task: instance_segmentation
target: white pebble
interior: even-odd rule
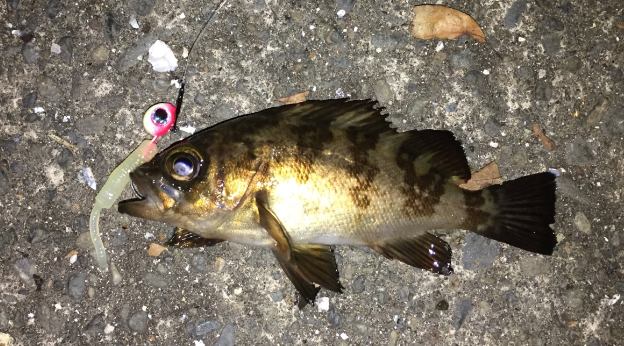
[[[139,25],[137,20],[135,16],[133,15],[131,15],[129,23],[130,24],[132,28],[137,29],[139,28]]]
[[[337,12],[338,18],[343,19],[346,14],[346,11],[341,9],[342,10],[340,10]]]
[[[60,45],[56,44],[57,43],[52,43],[51,48],[51,53],[59,54],[61,53],[61,49]]]
[[[344,332],[340,334],[340,336],[343,340],[347,340],[349,338],[346,333],[345,334]]]
[[[149,61],[152,65],[154,71],[159,72],[163,72],[174,71],[178,66],[178,61],[173,52],[168,45],[158,39],[150,48],[149,51],[148,63]]]
[[[525,42],[526,40],[526,39],[522,37],[518,37],[518,41],[521,42]]]
[[[104,329],[104,333],[107,334],[109,334],[113,332],[115,328],[115,327],[109,324],[108,323]]]
[[[75,254],[71,256],[69,260],[70,264],[74,264],[75,263],[77,259],[77,255]]]
[[[186,125],[188,126],[181,126],[180,129],[182,131],[193,135],[196,130],[196,128],[190,125]]]
[[[316,301],[318,311],[328,311],[329,309],[329,297],[318,297]]]
[[[496,148],[500,145],[499,144],[495,142],[491,141],[489,144],[491,147]]]
[[[491,72],[487,69],[484,69],[482,73],[485,75],[489,75],[490,73]]]
[[[41,113],[45,113],[45,109],[41,107],[34,107],[33,109],[34,113],[38,113],[37,114]]]
[[[437,51],[435,52],[437,52],[441,51],[444,47],[444,43],[441,41],[439,42],[438,43],[435,50]]]

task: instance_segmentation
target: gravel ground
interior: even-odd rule
[[[87,220],[96,192],[80,179],[82,168],[90,168],[100,187],[110,173],[145,136],[141,123],[143,111],[156,102],[176,100],[169,73],[154,73],[147,61],[147,49],[157,38],[169,44],[184,67],[184,54],[217,3],[213,0],[151,1],[9,0],[0,2],[0,69],[2,114],[0,132],[0,341],[12,338],[12,345],[288,345],[293,344],[356,345],[622,345],[624,341],[624,240],[621,202],[624,197],[624,100],[624,6],[620,0],[449,1],[444,4],[466,12],[479,22],[491,44],[480,44],[468,36],[451,41],[414,39],[407,31],[415,1],[326,0],[322,1],[231,0],[214,18],[191,53],[185,106],[179,122],[200,129],[236,116],[279,105],[278,98],[310,89],[310,100],[344,97],[378,99],[398,129],[451,129],[463,143],[471,166],[476,170],[495,159],[504,179],[559,168],[556,230],[560,241],[552,257],[535,255],[458,230],[443,236],[453,247],[455,275],[442,277],[383,258],[371,250],[339,246],[336,252],[345,292],[341,295],[322,290],[319,296],[330,303],[297,310],[295,291],[269,251],[226,243],[205,249],[169,250],[151,258],[145,249],[172,232],[170,227],[121,215],[114,209],[104,210],[100,227],[114,270],[101,274],[92,259]],[[532,131],[535,123],[555,145],[550,152]],[[183,132],[163,139],[161,148],[188,135]],[[347,14],[342,20],[336,13],[342,8]],[[54,43],[60,47],[60,53],[51,52]],[[138,30],[129,24],[136,17]]]

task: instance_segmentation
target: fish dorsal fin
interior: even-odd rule
[[[308,101],[294,105],[291,110],[286,110],[281,121],[295,124],[306,123],[316,124],[316,128],[325,123],[329,123],[329,129],[344,131],[356,147],[367,149],[374,149],[378,142],[385,150],[387,155],[398,155],[397,161],[414,162],[423,174],[430,168],[444,177],[455,181],[459,184],[468,180],[471,174],[462,145],[450,131],[440,130],[413,130],[399,133],[391,127],[382,113],[383,107],[374,107],[378,104],[370,100],[359,100],[349,101],[345,99],[320,101]]]
[[[213,246],[225,240],[219,239],[205,238],[197,234],[185,229],[177,227],[174,234],[164,245],[181,248],[195,248],[200,247]]]
[[[294,245],[285,228],[276,215],[270,208],[266,191],[262,190],[256,193],[255,197],[258,210],[260,224],[273,238],[277,244],[273,251],[279,263],[302,297],[309,303],[314,302],[318,290],[314,283],[329,290],[341,293],[343,288],[339,281],[339,276],[332,248],[324,245]],[[306,305],[300,302],[299,307],[301,308]]]

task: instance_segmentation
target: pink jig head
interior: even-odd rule
[[[175,123],[176,113],[176,107],[169,103],[159,103],[150,107],[144,114],[143,123],[145,129],[149,134],[154,136],[153,143],[160,137],[166,134]]]

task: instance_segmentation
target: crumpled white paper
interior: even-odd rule
[[[149,49],[149,53],[148,62],[152,64],[154,71],[159,72],[163,72],[174,71],[178,66],[178,61],[173,52],[168,45],[158,39]]]

